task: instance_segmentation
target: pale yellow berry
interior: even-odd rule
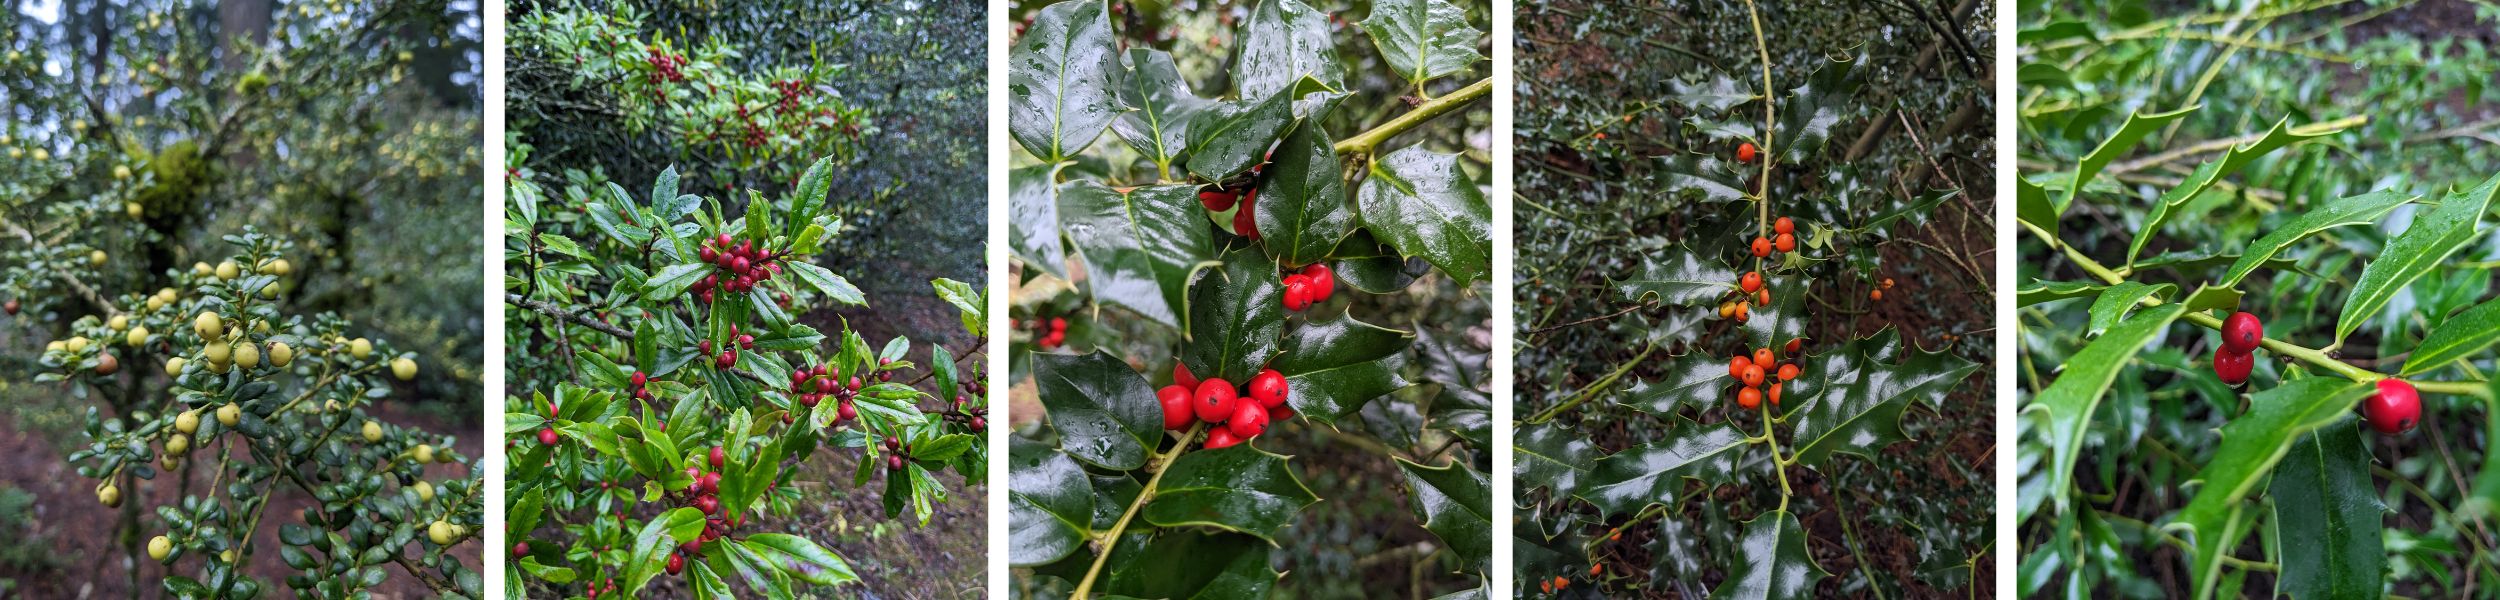
[[[115,165],[113,172],[114,179],[127,179],[131,177],[132,172],[127,165]],[[150,64],[151,70],[157,69],[157,65]]]
[[[417,364],[411,359],[406,357],[402,357],[392,360],[391,365],[393,375],[398,379],[404,381],[412,380],[418,372]]]
[[[210,342],[203,349],[203,354],[212,366],[219,367],[221,373],[223,367],[232,363],[233,355],[233,346],[223,342]]]
[[[64,347],[68,352],[75,353],[81,352],[89,346],[90,340],[82,336],[76,336],[67,340]]]
[[[89,259],[92,266],[101,266],[106,264],[108,257],[107,253],[101,250],[95,250],[90,252]]]
[[[283,258],[265,259],[256,269],[259,273],[282,276],[287,275],[291,272],[291,264]]]
[[[173,545],[168,537],[161,535],[155,537],[148,542],[147,552],[152,560],[163,561],[170,555]]]
[[[231,280],[237,278],[240,274],[240,267],[230,260],[221,262],[216,268],[215,275],[222,280]]]
[[[433,522],[428,528],[428,538],[438,545],[448,546],[458,540],[458,531],[455,526],[445,521],[438,520]]]
[[[224,324],[219,314],[214,311],[204,311],[194,321],[195,332],[204,339],[212,341],[222,339],[224,332]]]
[[[108,320],[108,327],[113,330],[118,331],[126,331],[129,327],[129,319],[127,315],[115,315]]]
[[[281,368],[288,367],[294,356],[293,348],[282,342],[273,342],[269,351],[270,362],[273,366]]]
[[[49,353],[66,352],[66,343],[61,340],[54,340],[46,343],[46,351]]]
[[[412,487],[422,501],[432,501],[436,495],[433,487],[429,482],[423,481],[418,481]]]
[[[161,297],[151,297],[145,301],[148,312],[155,312],[161,310],[169,301]]]
[[[213,267],[204,262],[195,262],[193,269],[196,274],[203,275],[210,275],[214,273]]]
[[[237,343],[233,349],[233,360],[235,364],[247,369],[259,367],[261,357],[256,345],[246,341]]]
[[[196,433],[200,425],[200,416],[197,409],[191,409],[179,414],[175,423],[175,427],[180,433],[187,434]]]
[[[237,404],[227,404],[216,411],[216,418],[220,424],[227,427],[233,427],[239,423],[241,414],[241,410]]]
[[[144,207],[140,204],[136,202],[125,202],[125,212],[128,217],[134,219],[143,218],[145,213]]]
[[[126,344],[130,346],[140,346],[144,345],[150,333],[148,329],[144,326],[140,326],[132,328],[128,331],[125,337]]]
[[[377,443],[382,439],[383,431],[377,422],[368,420],[363,424],[361,433],[364,440],[369,443]]]
[[[431,463],[435,461],[435,450],[431,445],[421,444],[412,449],[412,457],[415,462],[419,464]]]
[[[177,457],[186,456],[191,448],[191,440],[188,434],[174,434],[164,444],[165,455]]]
[[[122,500],[121,493],[117,486],[107,483],[99,489],[97,492],[100,503],[108,507],[118,507]]]
[[[177,356],[167,359],[165,366],[165,373],[170,377],[179,377],[187,361],[182,357]]]
[[[356,338],[350,342],[350,353],[355,359],[362,360],[367,358],[371,355],[373,347],[370,341],[365,338]]]
[[[172,471],[178,469],[181,463],[178,458],[170,455],[163,455],[159,457],[158,464],[163,471]]]

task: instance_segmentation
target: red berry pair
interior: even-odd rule
[[[1044,349],[1055,349],[1064,345],[1067,323],[1064,318],[1053,317],[1046,322],[1037,319],[1031,322],[1036,332],[1035,344]]]
[[[1796,248],[1793,221],[1787,217],[1780,217],[1773,224],[1773,237],[1757,236],[1750,246],[1752,254],[1758,258],[1766,258],[1775,253],[1793,252]]]
[[[888,453],[886,459],[887,466],[889,471],[901,471],[906,463],[903,457],[908,453],[908,446],[894,436],[888,435],[882,443],[883,447]]]
[[[1332,296],[1336,285],[1332,270],[1325,263],[1315,263],[1305,267],[1301,272],[1287,275],[1283,278],[1284,288],[1282,303],[1287,310],[1298,312],[1325,301]]]
[[[1285,404],[1291,390],[1281,373],[1272,369],[1264,370],[1252,378],[1246,389],[1237,391],[1230,382],[1215,377],[1200,382],[1190,375],[1185,366],[1175,365],[1175,384],[1161,389],[1157,395],[1164,412],[1164,425],[1169,430],[1183,430],[1190,426],[1193,420],[1211,424],[1205,443],[1207,449],[1225,448],[1264,434],[1272,419],[1291,419],[1295,412]]]
[[[2223,343],[2217,350],[2213,360],[2213,367],[2218,377],[2226,384],[2237,386],[2247,381],[2253,369],[2253,351],[2258,348],[2263,338],[2262,324],[2253,314],[2241,311],[2226,319],[2221,330]]]
[[[641,371],[636,371],[630,376],[628,392],[631,397],[646,402],[652,400],[652,396],[646,388],[648,380],[647,374]]]

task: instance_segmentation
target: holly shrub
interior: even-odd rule
[[[674,171],[665,171],[642,198],[611,182],[590,196],[549,196],[530,178],[511,179],[506,252],[509,345],[538,373],[514,376],[504,426],[510,469],[507,480],[508,595],[634,596],[660,577],[682,577],[693,596],[728,596],[740,580],[751,593],[782,597],[859,580],[850,563],[804,535],[743,529],[749,516],[790,514],[808,500],[796,475],[819,449],[861,455],[856,477],[833,486],[878,486],[886,516],[929,527],[934,504],[956,500],[931,474],[952,468],[973,485],[985,481],[987,396],[980,370],[958,367],[983,348],[986,303],[974,285],[942,279],[931,282],[934,294],[957,309],[972,343],[956,349],[930,344],[926,366],[903,360],[914,344],[900,337],[874,344],[847,328],[827,333],[797,320],[815,306],[868,304],[860,289],[815,262],[838,223],[825,196],[834,161],[826,158],[807,169],[796,188],[781,198],[718,199],[679,193]],[[529,157],[515,151],[513,169]]]
[[[1010,50],[1010,132],[1021,150],[1011,173],[1011,246],[1018,275],[1016,379],[1030,382],[1042,414],[1028,414],[1012,441],[1009,556],[1022,595],[1260,597],[1274,590],[1344,589],[1364,582],[1320,580],[1389,558],[1398,559],[1398,594],[1482,593],[1491,543],[1484,296],[1491,248],[1481,149],[1488,114],[1482,3],[1467,9],[1444,0],[1370,2],[1367,17],[1332,16],[1298,0],[1270,0],[1213,11],[1163,11],[1098,0],[1069,0],[1037,8]],[[1304,482],[1315,468],[1335,487],[1373,461],[1391,479],[1379,497],[1321,498]],[[1399,496],[1407,501],[1389,525],[1438,537],[1410,544],[1355,513]],[[1270,452],[1315,439],[1343,441],[1302,459]],[[1298,581],[1281,581],[1278,565],[1306,564]],[[1200,96],[1192,82],[1214,82],[1218,96]]]
[[[94,491],[51,512],[104,511],[102,520],[73,513],[62,523],[109,522],[112,528],[75,532],[110,554],[75,557],[95,568],[49,581],[20,580],[32,594],[116,593],[110,573],[128,573],[127,594],[153,588],[173,597],[362,597],[384,593],[479,597],[474,542],[483,520],[477,463],[452,448],[456,438],[391,421],[412,409],[473,415],[478,375],[475,224],[478,185],[474,64],[460,58],[477,40],[455,26],[476,16],[437,3],[263,4],[258,21],[225,21],[217,7],[175,2],[64,4],[49,21],[20,10],[0,11],[0,97],[10,112],[0,143],[0,374],[0,390],[32,433],[57,433],[70,469]],[[402,211],[429,211],[434,220],[402,219]]]
[[[1993,493],[1990,327],[1992,134],[1949,115],[1987,108],[1986,48],[1991,19],[1931,6],[1771,3],[1728,0],[1654,7],[1644,3],[1582,2],[1522,3],[1517,139],[1516,384],[1514,587],[1516,597],[1959,597],[1989,587]]]
[[[2500,428],[2490,373],[2500,332],[2500,303],[2493,302],[2488,221],[2500,178],[2487,90],[2500,58],[2464,37],[2491,32],[2495,13],[2460,3],[2424,2],[2329,10],[2318,4],[2267,9],[2263,18],[2232,26],[2240,12],[2121,10],[2122,20],[2058,11],[2027,14],[2021,103],[2020,284],[2019,594],[2138,597],[2491,597],[2500,568],[2492,526],[2500,498],[2500,463],[2485,456]]]

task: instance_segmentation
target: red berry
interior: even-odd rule
[[[717,496],[711,495],[700,495],[695,497],[693,504],[700,512],[707,515],[714,514],[719,508]]]
[[[699,249],[698,258],[705,263],[714,263],[718,257],[718,253],[712,248],[708,246],[704,246]]]
[[[1282,404],[1286,401],[1290,391],[1287,382],[1280,372],[1273,369],[1266,369],[1253,377],[1248,384],[1247,391],[1250,397],[1256,400],[1257,404],[1263,408],[1270,408]]]
[[[1262,237],[1257,229],[1254,215],[1257,192],[1256,188],[1245,190],[1239,201],[1239,208],[1234,217],[1233,222],[1235,230],[1243,237],[1256,241]]]
[[[645,387],[647,383],[647,376],[644,372],[636,371],[631,375],[630,380],[631,387],[638,388]]]
[[[1747,365],[1743,370],[1739,377],[1744,383],[1749,388],[1759,387],[1763,381],[1765,374],[1763,369],[1757,365]]]
[[[1271,422],[1277,422],[1291,420],[1298,413],[1288,405],[1281,405],[1268,408],[1268,415]]]
[[[1235,204],[1238,197],[1231,193],[1217,190],[1208,190],[1199,192],[1199,198],[1204,208],[1210,212],[1220,212],[1231,209]]]
[[[718,355],[715,362],[716,368],[725,369],[733,367],[736,363],[737,355],[735,348],[725,350]]]
[[[1784,355],[1794,358],[1801,356],[1803,348],[1804,338],[1792,338],[1786,345]]]
[[[671,575],[676,575],[680,574],[684,566],[684,560],[682,555],[678,554],[671,554],[667,563],[666,568],[667,573]]]
[[[1210,378],[1201,382],[1194,393],[1192,405],[1196,416],[1201,420],[1208,423],[1219,423],[1230,417],[1239,404],[1235,389],[1229,382],[1219,378]]]
[[[1336,282],[1333,276],[1333,270],[1325,264],[1316,263],[1306,267],[1302,273],[1309,281],[1313,287],[1314,292],[1312,298],[1314,303],[1325,302],[1331,297],[1336,286]]]
[[[2421,411],[2418,390],[2411,384],[2401,379],[2388,378],[2377,381],[2378,393],[2362,402],[2361,408],[2366,421],[2375,429],[2383,434],[2394,435],[2408,432],[2420,422]]]
[[[2253,368],[2253,355],[2246,352],[2236,352],[2227,347],[2218,348],[2213,359],[2213,367],[2216,374],[2225,384],[2238,385],[2247,380]]]
[[[2258,348],[2264,336],[2261,322],[2254,314],[2243,311],[2235,313],[2225,320],[2222,329],[2223,347],[2236,352],[2245,353],[2253,351]]]
[[[1755,350],[1751,357],[1752,363],[1767,370],[1774,368],[1777,364],[1769,348],[1761,348]]]
[[[724,232],[717,235],[715,241],[716,245],[725,251],[731,248],[733,243],[733,239],[729,233]]]
[[[1233,434],[1229,428],[1221,427],[1211,428],[1206,437],[1204,448],[1211,450],[1229,447],[1241,442],[1239,438]]]
[[[842,421],[849,421],[857,418],[857,413],[852,403],[846,401],[840,404],[838,408],[838,418]]]
[[[721,480],[721,475],[715,471],[711,473],[705,473],[700,479],[702,493],[707,494],[717,494],[719,481]]]
[[[538,434],[538,438],[542,445],[556,445],[560,440],[560,435],[551,428],[542,428],[541,432]]]
[[[1776,383],[1771,385],[1766,395],[1770,403],[1774,406],[1780,405],[1782,385]]]
[[[1794,252],[1796,245],[1794,234],[1787,233],[1779,233],[1774,240],[1774,248],[1779,252]]]
[[[1751,248],[1753,256],[1760,258],[1768,257],[1772,249],[1772,244],[1768,238],[1758,236],[1752,243]]]
[[[1773,228],[1774,232],[1782,234],[1792,234],[1794,231],[1794,225],[1791,219],[1787,217],[1781,217],[1775,220]]]
[[[1196,420],[1195,408],[1191,403],[1192,395],[1188,388],[1176,384],[1159,389],[1157,397],[1163,411],[1164,425],[1167,430],[1181,430]]]
[[[713,346],[711,341],[707,339],[705,340],[699,340],[696,346],[700,354],[707,354],[711,353]]]
[[[903,456],[899,454],[890,454],[887,461],[889,470],[899,471],[903,470],[905,463]]]
[[[1232,416],[1226,423],[1226,427],[1236,437],[1244,439],[1252,438],[1264,433],[1268,424],[1268,415],[1266,409],[1256,403],[1241,403]]]
[[[1761,289],[1763,284],[1762,278],[1759,272],[1746,272],[1740,279],[1740,288],[1747,293],[1753,293]]]
[[[1745,409],[1753,409],[1758,407],[1762,400],[1762,394],[1760,390],[1750,387],[1740,389],[1738,396],[1738,404]]]
[[[1281,302],[1286,310],[1298,312],[1310,307],[1312,303],[1309,281],[1300,275],[1294,275],[1286,278]]]
[[[1798,366],[1793,364],[1781,364],[1777,371],[1778,379],[1783,382],[1792,380],[1800,374]]]
[[[1740,144],[1737,153],[1738,160],[1742,163],[1750,164],[1755,161],[1757,153],[1756,147],[1748,141]]]
[[[529,547],[526,541],[516,543],[512,549],[512,555],[517,558],[529,554]]]
[[[1189,390],[1194,390],[1200,382],[1189,370],[1184,363],[1176,362],[1173,367],[1172,374],[1174,384]]]
[[[1732,358],[1729,368],[1730,377],[1741,379],[1746,368],[1753,366],[1753,363],[1749,357],[1745,355],[1739,355]]]
[[[719,469],[724,466],[725,458],[724,447],[716,445],[711,449],[709,457],[709,462],[714,469]]]

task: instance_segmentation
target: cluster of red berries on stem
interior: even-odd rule
[[[1720,318],[1732,318],[1741,324],[1749,319],[1750,307],[1757,304],[1765,306],[1770,304],[1771,296],[1759,271],[1749,271],[1739,278],[1737,298],[1723,301],[1719,308]]]
[[[732,325],[729,332],[731,343],[718,354],[713,355],[713,343],[709,339],[697,340],[697,350],[699,355],[714,356],[713,365],[717,369],[729,369],[735,367],[740,349],[753,349],[755,342],[752,336],[740,332],[736,325]]]
[[[2225,320],[2221,329],[2222,343],[2216,351],[2213,361],[2213,367],[2216,374],[2224,383],[2235,386],[2245,384],[2253,369],[2253,353],[2259,346],[2264,337],[2262,324],[2256,316],[2248,312],[2242,311],[2233,314]]]
[[[653,85],[668,83],[683,82],[686,78],[681,69],[689,62],[685,56],[666,53],[657,46],[653,46],[646,49],[646,61],[655,69],[647,77],[647,81]]]
[[[1255,201],[1257,197],[1257,188],[1253,186],[1245,186],[1235,190],[1227,189],[1219,184],[1216,188],[1202,191],[1198,194],[1202,207],[1211,212],[1221,212],[1239,206],[1239,210],[1232,217],[1234,228],[1240,236],[1253,240],[1261,239],[1255,221]]]
[[[1034,319],[1027,323],[1028,327],[1033,330],[1036,345],[1044,349],[1056,349],[1064,345],[1067,326],[1066,318],[1054,317],[1046,320]]]
[[[1302,311],[1313,305],[1324,302],[1333,295],[1336,284],[1332,269],[1322,262],[1305,266],[1299,273],[1289,273],[1283,277],[1282,305],[1289,311]]]
[[[548,422],[536,436],[542,445],[551,446],[557,445],[561,440],[561,435],[552,429],[553,421],[558,418],[559,408],[551,399],[547,404],[546,417]]]
[[[864,382],[856,373],[845,381],[840,372],[829,365],[820,364],[810,369],[798,369],[792,373],[790,391],[802,406],[812,409],[829,396],[838,402],[838,422],[846,422],[856,418],[857,414],[853,401]]]
[[[771,82],[772,87],[780,94],[776,107],[779,112],[786,114],[800,108],[800,100],[811,95],[817,91],[805,81],[794,79]]]
[[[1272,421],[1291,419],[1296,413],[1285,403],[1291,390],[1279,371],[1267,369],[1254,376],[1245,388],[1237,389],[1229,382],[1220,378],[1197,379],[1183,364],[1176,364],[1173,373],[1175,384],[1159,389],[1157,396],[1164,413],[1164,424],[1167,430],[1185,430],[1197,422],[1208,423],[1210,428],[1203,444],[1208,449],[1225,448],[1251,439],[1265,432]]]
[[[698,538],[682,543],[670,557],[665,570],[671,575],[680,574],[688,557],[700,557],[704,545],[727,535],[736,524],[719,515],[718,485],[722,477],[720,471],[725,463],[724,448],[717,445],[711,448],[708,458],[710,470],[705,470],[698,466],[688,466],[685,471],[692,480],[685,492],[686,504],[706,515],[705,529]]]
[[[628,394],[637,400],[648,402],[653,399],[646,386],[649,380],[648,375],[644,372],[639,370],[632,373],[629,378]]]
[[[1767,258],[1776,253],[1792,252],[1796,249],[1795,224],[1789,217],[1779,217],[1773,224],[1773,237],[1757,236],[1750,246],[1752,255],[1758,258]]]
[[[1784,349],[1789,362],[1780,362],[1770,348],[1755,349],[1750,355],[1740,354],[1732,358],[1730,364],[1730,376],[1742,384],[1737,396],[1738,406],[1748,410],[1757,408],[1767,399],[1774,407],[1780,404],[1783,384],[1801,375],[1801,368],[1797,362],[1804,345],[1803,338],[1789,340]]]
[[[952,420],[961,420],[974,434],[985,431],[985,409],[970,406],[970,399],[980,395],[985,391],[985,387],[981,382],[981,374],[976,370],[969,373],[970,376],[957,382],[959,390],[953,397],[953,409],[943,417]]]
[[[753,241],[737,241],[728,233],[721,233],[700,248],[697,258],[716,267],[717,271],[707,275],[689,288],[701,302],[708,304],[714,300],[714,292],[744,293],[753,290],[756,284],[768,280],[781,272],[781,266],[772,250],[755,248]]]
[[[882,446],[887,452],[886,465],[888,470],[896,472],[902,471],[906,463],[904,455],[908,454],[908,445],[893,435],[887,435],[882,442]]]

